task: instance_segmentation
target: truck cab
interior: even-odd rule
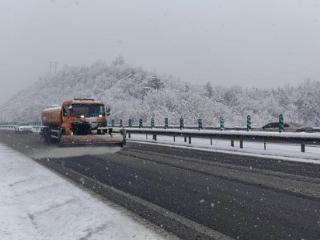
[[[110,108],[105,108],[105,105],[101,102],[95,101],[92,99],[82,99],[76,98],[73,100],[68,100],[63,103],[62,108],[62,127],[64,130],[66,135],[84,135],[89,134],[93,131],[95,131],[100,127],[105,127],[107,124],[107,117],[109,114]]]

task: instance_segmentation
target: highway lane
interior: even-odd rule
[[[266,158],[249,156],[243,157],[239,157],[239,154],[228,154],[217,152],[213,154],[209,151],[200,151],[185,147],[181,148],[172,148],[165,146],[151,144],[147,146],[147,150],[157,153],[165,153],[169,154],[173,156],[179,156],[197,159],[207,160],[213,162],[217,162],[225,164],[231,164],[235,166],[240,166],[251,167],[257,169],[262,169],[271,170],[277,172],[282,172],[302,176],[315,177],[320,178],[320,164],[316,165],[314,164],[300,163],[292,161],[286,161],[276,158],[272,159],[267,157]],[[143,149],[146,145],[130,143],[130,149]]]
[[[113,154],[101,154],[86,156],[78,156],[54,159],[60,164],[106,184],[110,185],[156,204],[176,213],[237,239],[320,239],[320,198],[318,198],[319,190],[319,167],[312,164],[304,164],[262,159],[224,154],[219,154],[141,144],[129,144],[123,150]],[[36,139],[19,144],[15,139],[15,145],[27,154],[31,154],[38,150],[46,147],[38,144]],[[287,187],[287,184],[294,184],[290,187],[302,188],[306,185],[314,195],[302,191],[298,193]],[[22,148],[26,143],[28,147]],[[273,186],[270,182],[276,182]]]
[[[320,201],[290,194],[248,183],[235,181],[231,179],[222,178],[214,174],[203,174],[195,171],[184,169],[174,166],[153,161],[154,157],[149,151],[143,158],[139,157],[127,156],[122,153],[107,156],[85,157],[87,156],[65,159],[60,159],[65,166],[83,174],[147,200],[216,230],[237,239],[320,239],[319,215],[320,211]],[[171,154],[165,157],[169,162]],[[124,151],[130,152],[130,148]]]

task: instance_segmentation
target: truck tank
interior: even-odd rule
[[[56,128],[61,126],[62,124],[62,108],[60,107],[52,107],[50,108],[45,109],[41,112],[41,116],[42,124],[50,128]]]

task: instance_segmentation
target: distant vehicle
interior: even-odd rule
[[[279,129],[279,122],[271,122],[267,124],[262,127],[262,130],[267,131],[278,131]],[[294,132],[298,129],[301,128],[301,125],[296,123],[292,123],[288,124],[289,123],[284,123],[284,131],[290,132]]]
[[[31,126],[16,126],[15,129],[16,132],[19,133],[32,133],[33,131],[33,127]]]
[[[279,129],[279,122],[273,122],[269,123],[263,126],[262,129],[266,131],[278,131]],[[285,123],[284,126],[285,130],[289,128],[290,126],[289,124]]]
[[[298,132],[304,132],[309,133],[320,132],[320,127],[301,127],[303,128],[299,128],[295,131]]]

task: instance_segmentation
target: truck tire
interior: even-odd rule
[[[56,140],[55,138],[56,142],[60,142],[61,141],[61,137],[66,134],[66,132],[65,128],[62,127],[59,132],[58,137]]]
[[[41,131],[41,135],[44,143],[45,142],[47,144],[51,144],[53,142],[52,139],[51,134],[51,130],[47,127],[43,128]]]

